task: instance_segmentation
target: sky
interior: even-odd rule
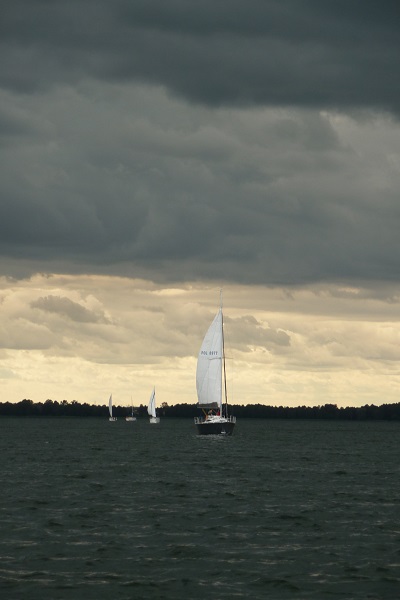
[[[400,324],[400,110],[398,2],[387,0],[203,0],[4,0],[0,30],[0,402],[62,400],[106,404],[112,392],[115,404],[146,404],[155,384],[158,404],[196,403],[195,374],[197,356],[204,334],[218,308],[223,288],[229,401],[234,404],[362,406],[400,401]]]

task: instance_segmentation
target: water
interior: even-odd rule
[[[398,444],[400,423],[240,420],[232,438],[198,437],[190,420],[164,420],[158,425],[150,425],[145,419],[132,423],[91,418],[83,419],[1,418],[0,423],[1,468],[0,477],[0,594],[7,600],[62,600],[201,599],[247,598],[256,599],[391,599],[398,597],[400,588],[400,473]]]

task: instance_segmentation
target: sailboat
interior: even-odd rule
[[[132,397],[131,400],[131,415],[126,416],[125,420],[128,421],[136,421],[137,419],[134,415],[134,410],[132,401]]]
[[[153,388],[153,390],[151,394],[148,406],[148,413],[150,418],[149,421],[152,424],[158,423],[160,422],[160,418],[156,416],[156,411],[155,392],[155,388]]]
[[[112,395],[111,393],[109,400],[109,421],[117,421],[117,417],[113,417],[113,412],[112,399]]]
[[[216,435],[232,435],[236,421],[236,417],[228,415],[228,409],[225,364],[224,333],[222,303],[222,293],[220,307],[205,336],[199,352],[196,375],[196,384],[198,400],[198,406],[203,412],[202,416],[194,419],[198,434],[203,435],[211,434]]]

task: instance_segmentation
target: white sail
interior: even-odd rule
[[[198,401],[199,407],[210,408],[222,408],[222,376],[223,354],[222,308],[220,308],[208,330],[204,338],[198,357],[196,376],[196,382]]]
[[[114,416],[112,414],[112,395],[111,393],[109,400],[109,411],[110,417]]]
[[[156,412],[155,393],[155,388],[154,388],[151,394],[148,406],[148,415],[154,418],[156,417]]]

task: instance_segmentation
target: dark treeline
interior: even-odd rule
[[[312,407],[277,407],[258,404],[248,405],[236,405],[232,407],[232,413],[238,418],[293,419],[326,419],[349,420],[400,420],[400,403],[384,404],[380,406],[368,405],[361,407],[349,407],[341,408],[334,404],[328,404]],[[71,402],[64,400],[60,402],[51,400],[35,403],[28,398],[16,403],[5,402],[0,404],[0,416],[31,416],[70,417],[74,416],[83,417],[108,417],[108,405],[90,405],[86,403],[81,404],[75,400]],[[192,418],[199,414],[196,404],[179,404],[170,406],[164,402],[157,411],[162,417],[185,418]],[[119,418],[123,418],[132,412],[130,408],[121,406],[113,406],[113,415]],[[138,418],[147,417],[147,406],[141,405],[134,409],[135,414]]]

